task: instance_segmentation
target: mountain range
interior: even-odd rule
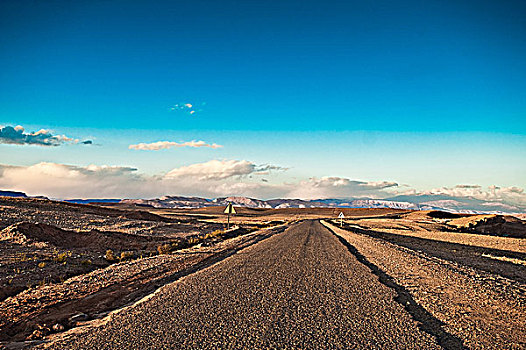
[[[507,214],[526,213],[526,206],[520,205],[513,205],[501,202],[485,201],[468,197],[456,197],[445,195],[400,195],[394,197],[383,199],[361,198],[304,200],[300,199],[276,199],[264,200],[240,196],[222,197],[211,199],[199,197],[167,196],[151,199],[65,199],[64,201],[83,204],[92,203],[119,203],[158,208],[199,208],[215,206],[226,206],[229,202],[236,206],[255,208],[272,208],[276,209],[285,208],[387,208],[411,210],[437,210],[462,213],[484,213]],[[22,192],[0,190],[0,196],[17,197],[29,197]],[[31,198],[48,198],[39,196]]]
[[[246,197],[223,197],[212,199],[197,197],[165,196],[154,199],[124,199],[120,202],[158,208],[199,208],[213,206],[223,206],[231,203],[236,206],[255,208],[315,208],[319,207],[326,208],[388,208],[414,210],[440,210],[449,212],[470,213],[526,213],[526,207],[516,206],[498,202],[489,202],[471,198],[455,197],[444,195],[403,195],[385,199],[358,198],[342,199],[316,199],[312,200],[292,199],[277,199],[263,200]]]

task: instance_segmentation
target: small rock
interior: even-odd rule
[[[89,317],[88,315],[83,313],[79,313],[69,318],[68,321],[73,324],[75,324],[78,322],[85,321],[89,319]]]
[[[36,325],[37,330],[36,328],[33,332],[27,339],[28,340],[34,340],[41,339],[50,333],[50,329],[44,324],[45,325]]]
[[[52,326],[53,331],[58,332],[60,332],[64,330],[65,328],[62,324],[58,323]]]

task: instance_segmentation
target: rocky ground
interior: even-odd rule
[[[487,246],[493,246],[502,242],[486,241],[482,237],[468,233],[458,233],[452,236],[451,241],[464,243],[447,243],[449,232],[435,231],[432,236],[405,229],[398,228],[397,234],[392,233],[397,222],[372,222],[367,225],[362,220],[359,227],[355,222],[345,222],[342,229],[337,221],[326,225],[334,232],[374,271],[388,284],[398,287],[408,298],[407,308],[419,310],[423,318],[433,317],[436,321],[431,323],[431,327],[437,327],[463,341],[464,346],[473,349],[526,349],[526,269],[524,263],[526,256],[522,253],[524,242],[515,240],[505,245],[514,251],[493,251],[498,257],[505,253],[515,253],[521,258],[516,261],[502,261],[483,256]],[[433,225],[433,220],[429,218],[428,225]],[[427,238],[414,240],[414,236]],[[461,241],[457,234],[464,235]],[[400,222],[406,227],[408,222]],[[369,226],[369,230],[362,227]]]
[[[105,318],[109,312],[124,307],[185,276],[190,276],[227,258],[236,252],[255,244],[256,248],[242,251],[258,251],[275,260],[267,272],[290,260],[287,256],[307,256],[305,263],[317,262],[311,268],[328,276],[323,285],[337,284],[337,290],[344,288],[337,266],[355,258],[374,273],[383,284],[395,291],[396,299],[420,325],[420,329],[434,337],[442,347],[454,349],[459,347],[500,349],[525,348],[526,278],[526,223],[518,218],[495,215],[460,215],[448,213],[386,209],[260,209],[236,208],[238,213],[231,218],[232,230],[226,230],[226,219],[222,208],[180,209],[159,209],[125,205],[100,206],[75,204],[38,199],[0,197],[0,345],[15,349],[40,344],[55,344],[52,340]],[[343,247],[353,255],[339,253],[331,266],[317,266],[327,262],[320,258],[315,248],[329,246],[331,250],[324,253],[329,256]],[[274,239],[263,245],[255,243],[281,232],[294,223],[311,219],[287,236],[291,239]],[[331,221],[330,229],[339,236],[341,247],[318,225],[312,224],[319,219]],[[293,280],[310,276],[309,269],[292,264],[298,274]],[[280,283],[280,269],[267,275],[269,283]],[[307,237],[302,249],[278,246],[291,242],[300,243]],[[344,212],[343,231],[337,218],[340,211]],[[170,303],[184,302],[172,298]],[[299,297],[306,291],[296,290]],[[257,287],[246,285],[247,291]]]
[[[16,341],[40,339],[46,335],[71,327],[76,323],[68,319],[77,314],[93,315],[119,306],[169,281],[186,269],[231,249],[242,243],[235,240],[237,236],[244,237],[249,233],[272,225],[264,224],[237,225],[227,232],[224,224],[203,221],[191,216],[173,213],[169,216],[159,215],[142,210],[106,208],[92,205],[82,205],[38,199],[24,199],[0,197],[0,341]]]
[[[118,232],[141,235],[155,235],[171,237],[175,237],[200,233],[209,230],[214,230],[219,227],[200,221],[196,217],[171,213],[170,217],[152,213],[140,208],[126,209],[114,208],[92,205],[85,205],[39,199],[20,198],[0,197],[0,229],[22,222],[43,223],[67,230],[76,230],[85,231],[94,230]]]
[[[123,306],[152,292],[157,288],[189,273],[194,272],[215,262],[242,248],[279,231],[279,228],[257,231],[227,239],[210,246],[200,245],[174,252],[117,263],[68,279],[61,283],[41,285],[35,288],[31,288],[0,302],[0,338],[11,341],[38,340],[50,334],[77,326],[80,322],[103,316],[105,313]]]

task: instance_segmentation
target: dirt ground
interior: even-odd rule
[[[433,219],[429,217],[422,216],[423,212],[418,216],[413,215],[409,216],[405,215],[396,220],[383,218],[362,220],[345,220],[345,223],[355,225],[359,228],[382,231],[395,234],[453,243],[515,252],[526,253],[526,243],[523,238],[505,237],[480,233],[476,231],[465,231],[449,223],[454,220]],[[526,225],[522,223],[523,227],[522,230],[526,232]]]
[[[470,347],[477,348],[499,340],[485,337],[484,332],[496,332],[519,348],[526,346],[515,336],[506,335],[500,317],[510,321],[510,327],[523,326],[526,289],[526,223],[514,217],[459,215],[437,212],[418,212],[389,209],[264,209],[236,208],[237,213],[230,218],[232,230],[226,230],[227,218],[221,207],[194,209],[158,209],[124,205],[84,205],[38,199],[23,199],[0,197],[0,343],[14,347],[30,345],[123,306],[188,273],[207,266],[239,249],[279,232],[292,223],[303,219],[327,219],[339,226],[338,213],[344,212],[344,232],[354,232],[353,241],[368,259],[383,268],[411,292],[416,288],[415,299],[465,338]],[[489,309],[474,310],[473,300]],[[495,310],[500,303],[507,311]],[[429,285],[419,283],[433,277]],[[437,267],[433,265],[436,261],[447,262]],[[435,276],[445,276],[446,281],[437,280]],[[483,292],[487,288],[488,298],[484,299]],[[477,338],[464,334],[471,331]],[[447,271],[456,271],[452,278]],[[486,321],[487,316],[497,320]],[[425,270],[426,276],[418,274]]]
[[[285,222],[277,220],[237,220],[228,231],[219,215],[202,217],[180,211],[149,212],[141,208],[110,208],[92,205],[82,205],[38,199],[24,199],[0,197],[0,341],[36,341],[48,335],[75,326],[78,320],[69,320],[76,315],[81,319],[116,308],[139,297],[172,280],[188,269],[215,259],[223,254],[269,233],[265,228],[277,227]],[[252,232],[258,232],[257,238],[251,237]]]
[[[408,247],[398,241],[386,239],[386,236],[358,229],[350,225],[344,225],[342,230],[336,222],[326,225],[349,244],[376,273],[389,283],[397,285],[399,290],[405,293],[406,305],[408,309],[422,307],[423,318],[438,319],[431,327],[436,327],[463,340],[464,345],[471,349],[526,349],[526,284],[523,278],[510,278],[496,272],[488,272],[476,267],[472,267],[457,261],[455,254],[438,257],[431,254],[436,247],[423,250],[424,245]],[[510,269],[516,268],[517,276],[523,276],[524,266],[507,262]],[[486,261],[486,265],[491,265],[492,261]],[[462,250],[459,244],[455,249]],[[444,242],[447,237],[441,237]]]

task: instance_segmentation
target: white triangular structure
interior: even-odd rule
[[[224,213],[226,213],[228,215],[227,220],[227,230],[229,230],[230,226],[230,216],[231,214],[235,214],[236,212],[232,204],[230,203],[229,202],[226,208],[225,207]]]
[[[226,207],[224,211],[224,213],[229,214],[236,214],[236,212],[232,204],[230,202]]]

